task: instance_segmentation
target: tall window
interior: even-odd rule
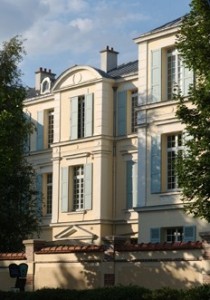
[[[167,87],[167,93],[168,99],[172,99],[173,98],[173,94],[177,92],[177,88],[180,88],[181,80],[181,59],[179,54],[178,56],[178,53],[176,49],[171,49],[167,51],[167,76],[168,80]]]
[[[84,209],[84,167],[85,166],[82,165],[74,167],[73,172],[73,210],[80,210]]]
[[[137,124],[137,111],[136,113],[135,109],[138,103],[138,94],[137,90],[133,90],[135,91],[132,91],[131,96],[131,129],[132,133],[135,133],[137,130],[136,126]]]
[[[85,98],[84,96],[80,96],[78,99],[78,138],[80,138],[84,137],[84,127],[85,123],[84,125],[85,119]]]
[[[93,135],[93,109],[94,111],[93,102],[93,94],[88,94],[84,95],[78,96],[71,98],[71,103],[70,124],[70,137],[72,140],[87,137],[89,137]]]
[[[54,130],[54,112],[53,110],[49,110],[48,113],[48,148],[50,148],[50,146],[53,142]]]
[[[167,136],[167,189],[169,190],[173,190],[177,188],[178,188],[178,182],[176,174],[175,165],[177,155],[181,153],[182,149],[182,144],[183,146],[182,139],[182,135],[180,132],[179,134],[175,134]]]
[[[47,202],[46,204],[47,208],[46,210],[47,214],[51,214],[52,212],[52,194],[53,196],[52,189],[52,173],[48,173],[47,176]]]

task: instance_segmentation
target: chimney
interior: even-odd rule
[[[115,51],[114,50],[113,48],[109,48],[109,46],[107,46],[105,50],[100,51],[101,55],[101,70],[107,72],[111,70],[116,68],[117,66],[117,61],[118,55],[119,53]]]
[[[52,73],[50,68],[48,71],[45,67],[44,70],[41,66],[38,71],[35,72],[35,90],[39,92],[41,88],[41,82],[42,82],[44,78],[49,77],[50,81],[53,82],[55,81],[55,78],[56,74]]]

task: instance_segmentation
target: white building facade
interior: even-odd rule
[[[137,239],[138,235],[138,214],[133,208],[137,203],[137,149],[136,116],[135,107],[137,103],[138,61],[118,66],[117,62],[118,52],[108,47],[101,52],[101,70],[86,66],[75,66],[64,71],[58,78],[49,70],[40,68],[36,73],[36,84],[35,91],[30,90],[30,95],[25,101],[25,110],[35,125],[36,131],[31,135],[28,147],[28,158],[35,168],[37,176],[37,190],[39,191],[42,214],[42,225],[41,238],[50,241],[74,243],[102,243],[105,237],[120,236]]]
[[[139,67],[139,79],[138,87],[139,91],[138,116],[138,201],[139,223],[139,242],[182,242],[201,240],[200,233],[202,232],[209,231],[210,227],[205,221],[194,218],[183,211],[183,205],[177,180],[175,169],[175,162],[176,156],[179,152],[184,150],[183,145],[184,125],[180,123],[176,116],[176,109],[177,103],[173,97],[178,88],[187,99],[189,85],[194,83],[193,72],[185,67],[179,54],[175,46],[176,38],[182,19],[181,18],[160,27],[135,39],[136,44],[138,45]]]

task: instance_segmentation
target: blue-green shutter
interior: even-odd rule
[[[133,167],[133,207],[137,207],[138,205],[138,163],[136,162],[134,162]]]
[[[70,126],[71,136],[71,140],[79,138],[78,137],[78,97],[74,97],[72,98],[71,99],[71,111]]]
[[[89,164],[84,165],[84,208],[87,209],[91,209],[92,207],[92,165],[91,163]]]
[[[41,219],[42,213],[42,174],[37,174],[36,177],[36,183],[37,199],[37,214],[39,218],[40,219]]]
[[[126,161],[126,193],[127,205],[127,209],[133,208],[132,207],[132,195],[133,197],[132,192],[133,188],[132,183],[133,179],[132,176],[132,172],[133,162],[131,161]]]
[[[161,140],[160,135],[156,135],[158,136],[152,136],[151,141],[151,193],[157,193],[161,192]]]
[[[159,243],[160,241],[160,228],[151,228],[150,231],[150,242],[153,243]]]
[[[151,52],[151,98],[150,96],[152,104],[153,103],[161,101],[161,49],[158,49]]]
[[[37,145],[36,149],[39,150],[43,149],[43,141],[44,125],[44,112],[42,111],[38,111],[37,114]]]
[[[126,91],[122,91],[117,93],[117,134],[118,136],[122,136],[126,134],[126,123],[127,123],[126,119],[126,115],[127,111],[126,112],[127,104],[127,93]]]
[[[186,242],[192,241],[192,242],[196,240],[196,226],[185,226],[183,229],[183,241]]]
[[[93,94],[87,94],[85,97],[85,124],[84,133],[85,137],[87,137],[92,136],[93,130]]]
[[[187,67],[183,65],[182,68],[182,92],[183,96],[187,96],[188,94],[190,85],[193,84],[193,71],[188,69]]]
[[[67,212],[68,210],[69,205],[68,204],[68,200],[69,182],[69,168],[67,167],[63,167],[61,170],[61,212]]]
[[[137,163],[134,162],[130,160],[131,161],[126,161],[126,200],[127,198],[126,205],[127,209],[130,209],[137,206]]]
[[[28,133],[26,138],[25,139],[24,143],[23,148],[24,153],[26,154],[30,152],[30,133]],[[24,116],[27,124],[31,124],[31,114],[28,112],[24,112]]]

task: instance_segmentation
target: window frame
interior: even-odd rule
[[[167,93],[167,100],[173,100],[173,95],[178,93],[178,90],[181,89],[182,85],[182,62],[180,54],[179,54],[177,49],[174,47],[172,48],[168,48],[167,51],[167,87],[166,85]],[[169,69],[169,58],[171,62]],[[170,73],[168,72],[171,71]]]
[[[75,140],[93,136],[94,132],[94,96],[93,92],[88,94],[81,95],[75,96],[70,98],[70,140]]]
[[[82,211],[86,208],[84,208],[85,204],[84,189],[84,179],[85,181],[84,174],[84,165],[77,165],[72,167],[72,179],[71,177],[73,189],[72,192],[72,210],[75,211]],[[79,174],[77,172],[78,170]]]
[[[176,158],[180,151],[184,152],[183,151],[183,133],[181,132],[175,132],[177,133],[172,133],[167,135],[166,137],[167,141],[166,140],[167,146],[166,150],[167,154],[166,161],[167,159],[166,166],[167,173],[166,175],[167,187],[166,185],[167,191],[175,191],[179,190],[177,174],[174,173],[176,173],[175,166],[175,162]],[[168,147],[169,137],[175,137],[175,141],[171,141],[171,143],[175,142],[175,145],[170,147]],[[170,169],[169,171],[169,165],[171,165]],[[169,154],[172,154],[170,158],[169,155]],[[171,161],[168,160],[171,158]],[[174,181],[171,180],[174,178]],[[178,143],[181,142],[181,144]],[[170,174],[169,173],[170,170]]]
[[[54,109],[50,109],[46,111],[47,115],[47,147],[50,148],[52,143],[53,143],[54,137]]]
[[[61,213],[69,213],[81,211],[92,210],[93,200],[93,182],[92,184],[93,176],[93,163],[88,163],[84,164],[79,164],[63,167],[61,167],[61,204],[60,209],[61,207]],[[83,186],[79,184],[79,193],[81,193],[82,189],[83,188],[83,199],[82,197],[83,203],[83,207],[79,203],[79,207],[77,207],[77,203],[75,202],[75,198],[74,196],[76,195],[74,191],[75,187],[74,180],[75,173],[74,175],[74,169],[82,166],[83,170]],[[80,196],[79,201],[82,200]]]
[[[136,89],[131,91],[131,133],[136,133],[137,131],[137,113],[136,108],[138,104],[138,90]]]

